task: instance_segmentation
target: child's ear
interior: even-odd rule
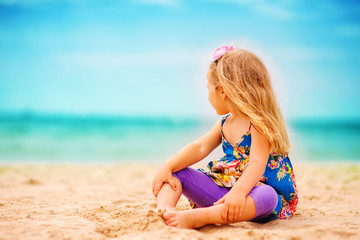
[[[223,98],[223,100],[226,100],[227,98],[227,96],[222,86],[220,85],[219,84],[218,89],[221,94]]]

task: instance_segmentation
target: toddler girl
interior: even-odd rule
[[[265,222],[275,219],[290,219],[295,213],[298,200],[293,170],[288,154],[289,148],[289,141],[284,120],[274,96],[268,72],[261,60],[249,51],[234,48],[230,46],[225,46],[218,49],[213,53],[207,76],[208,97],[211,104],[217,113],[225,116],[217,122],[209,132],[180,151],[163,164],[154,179],[152,190],[157,200],[157,208],[165,210],[163,217],[167,225],[184,228],[196,228],[209,224],[222,224],[250,220],[258,222]],[[216,148],[221,143],[225,156],[208,163],[208,170],[188,168],[193,164],[200,161]],[[173,211],[182,193],[190,200],[193,209],[181,211]]]

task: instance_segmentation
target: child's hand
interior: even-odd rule
[[[175,192],[176,190],[176,183],[173,176],[171,171],[163,167],[162,166],[156,175],[153,181],[152,188],[152,192],[156,198],[161,188],[164,183],[169,183],[169,184]]]
[[[213,204],[215,205],[224,203],[224,207],[221,212],[221,216],[224,221],[230,222],[234,222],[239,221],[241,215],[242,215],[245,203],[246,197],[246,195],[241,192],[236,192],[231,190],[216,202]]]

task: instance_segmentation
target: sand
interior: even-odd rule
[[[155,212],[156,202],[151,192],[152,179],[157,168],[157,165],[101,165],[97,166],[81,165],[32,165],[6,166],[0,167],[0,239],[162,239],[292,239],[360,239],[360,166],[353,164],[344,164],[339,162],[338,166],[334,164],[323,168],[317,165],[294,164],[300,196],[298,210],[293,220],[279,220],[264,224],[245,222],[228,225],[208,225],[197,230],[179,229],[166,226],[163,220]],[[181,197],[179,204],[180,210],[188,207],[186,199]]]

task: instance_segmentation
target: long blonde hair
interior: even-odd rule
[[[212,62],[209,67],[211,76],[217,85],[221,85],[224,91],[237,114],[241,115],[242,117],[251,122],[256,129],[269,140],[272,150],[280,154],[285,154],[289,151],[290,145],[285,122],[277,102],[272,88],[269,74],[266,68],[260,59],[251,52],[241,49],[235,49],[228,52],[215,62]]]

